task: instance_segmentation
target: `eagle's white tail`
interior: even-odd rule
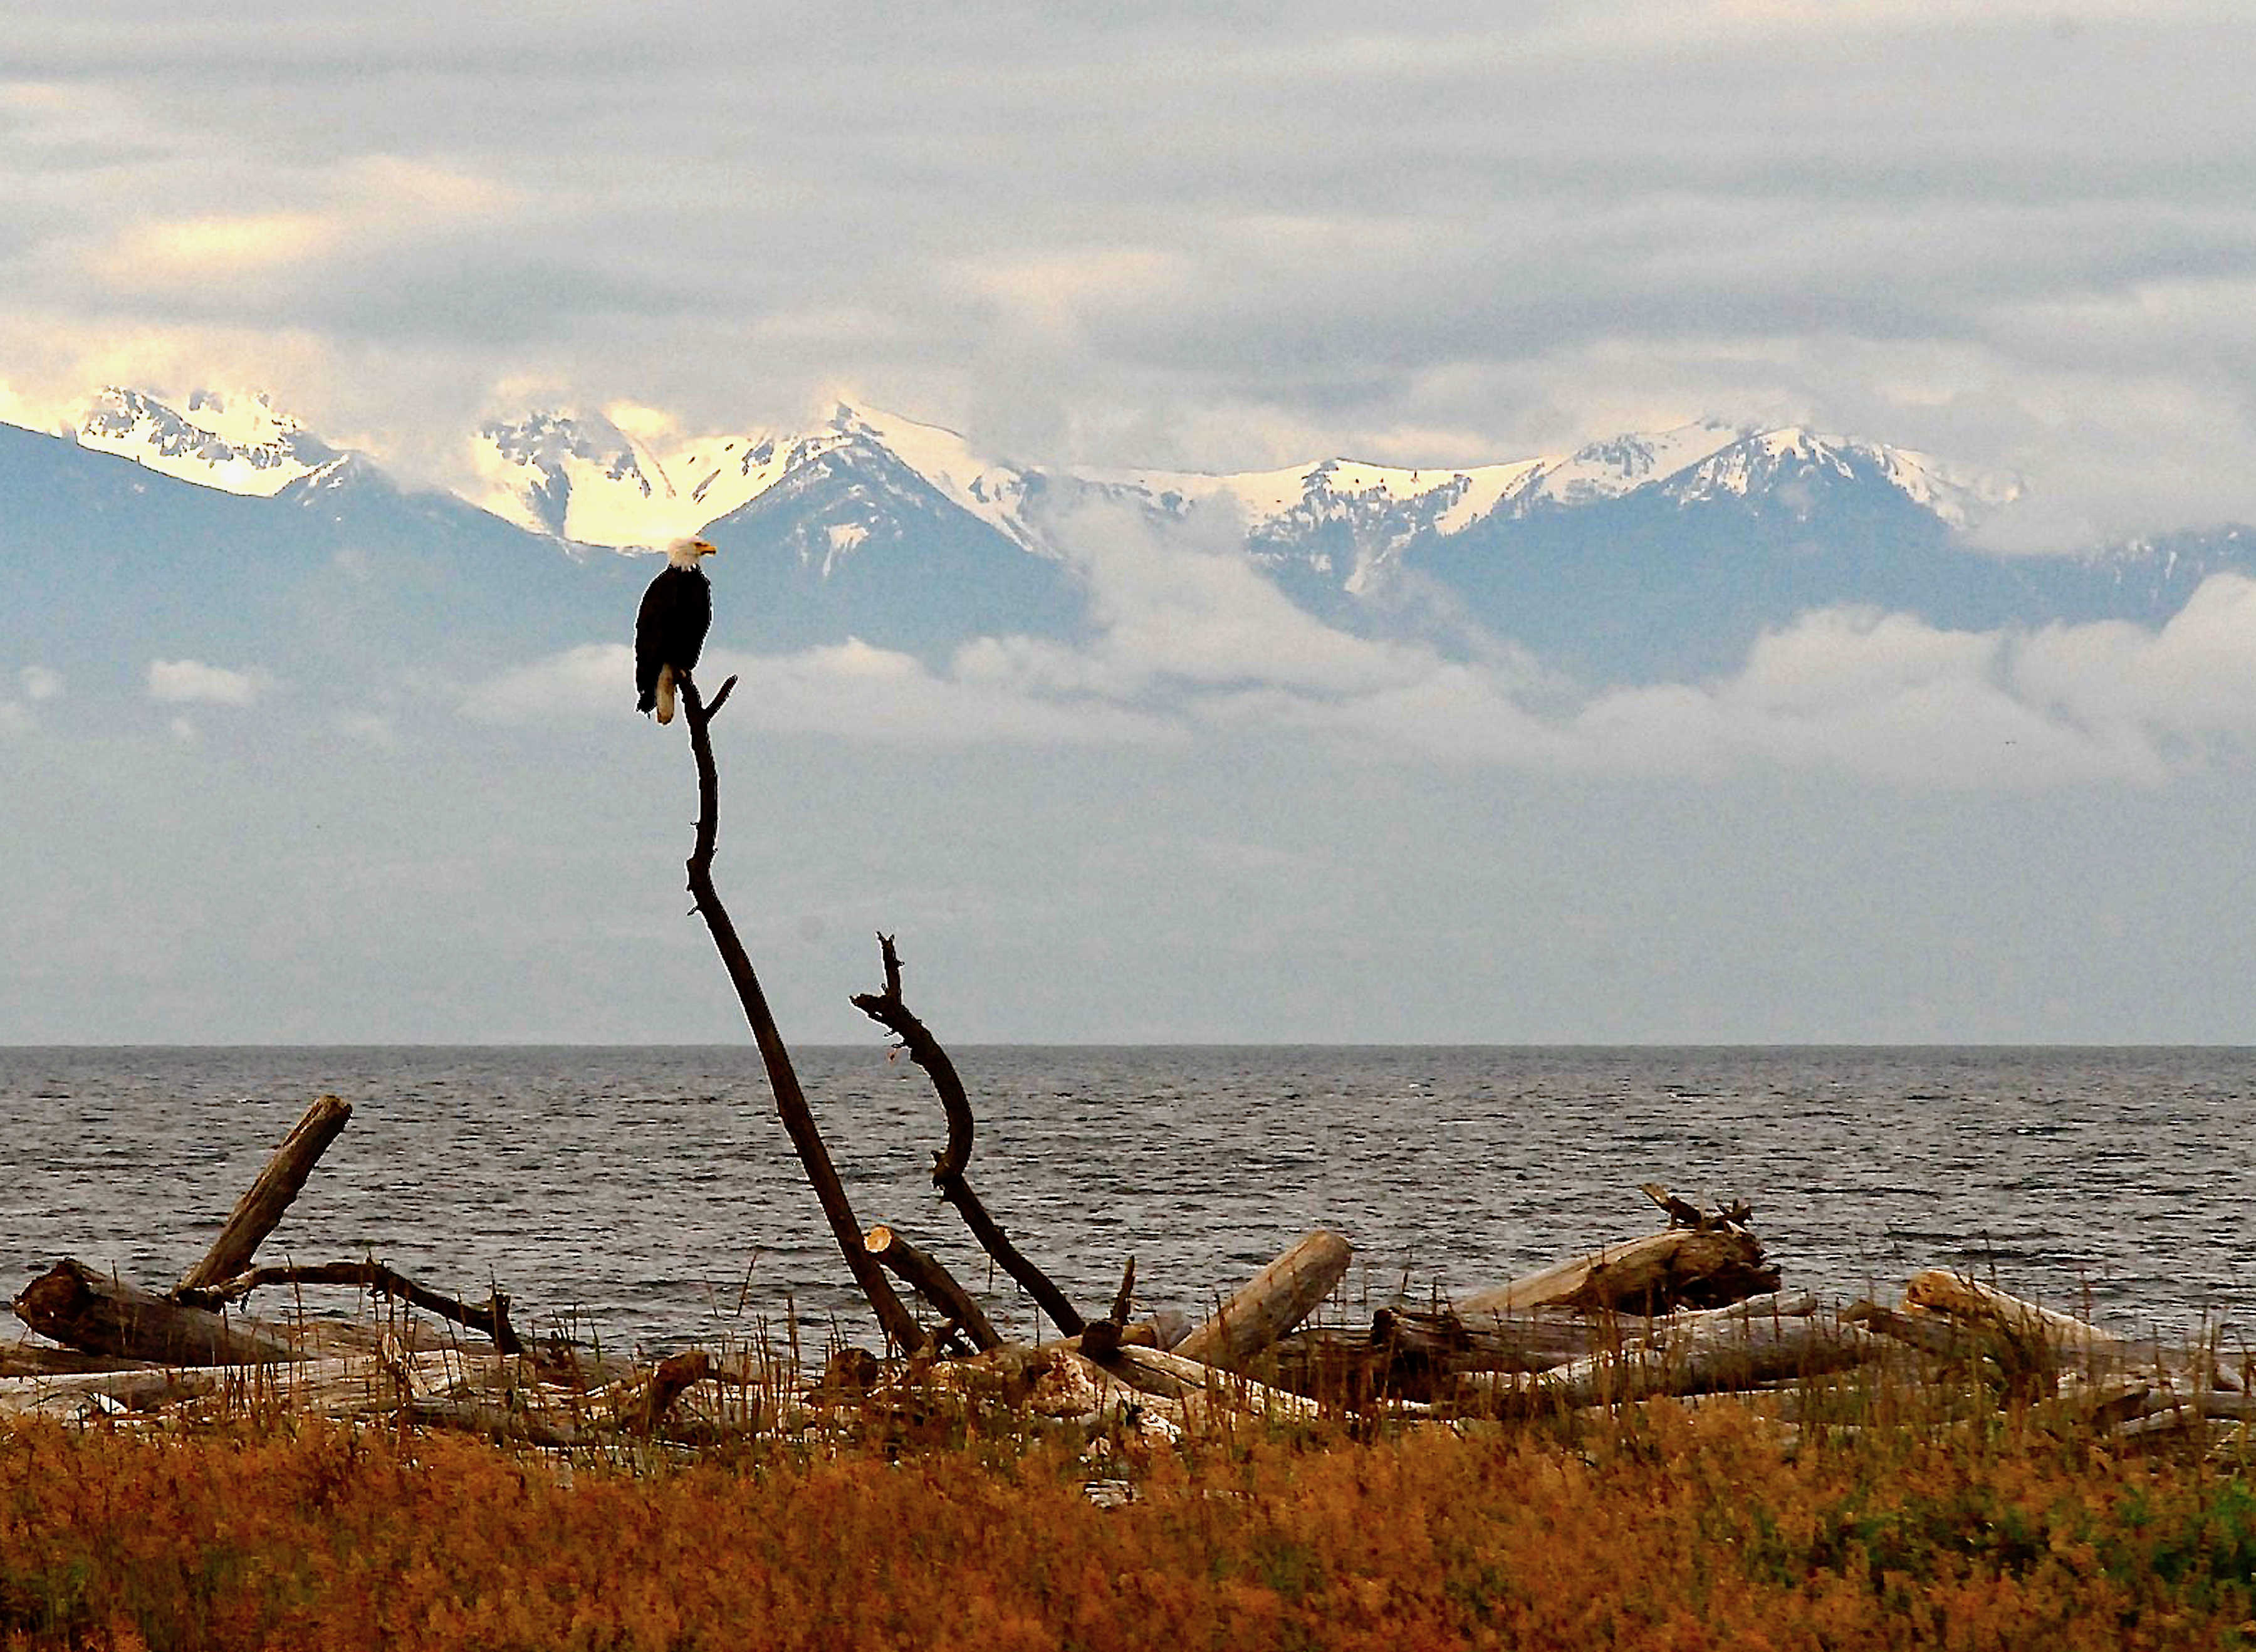
[[[670,724],[673,717],[675,707],[675,686],[673,668],[668,665],[660,667],[656,686],[656,719],[661,724]]]

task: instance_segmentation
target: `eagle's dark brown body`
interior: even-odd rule
[[[655,711],[659,723],[670,723],[673,712],[675,680],[695,667],[712,617],[711,587],[696,561],[714,549],[702,540],[680,542],[668,551],[669,566],[653,578],[642,598],[636,626],[636,677],[638,710],[647,714]]]

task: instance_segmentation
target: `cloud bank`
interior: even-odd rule
[[[1096,634],[1081,646],[1023,637],[983,638],[959,649],[943,670],[860,641],[772,657],[714,650],[701,674],[742,679],[731,712],[769,729],[897,745],[1195,747],[1204,735],[1315,741],[1357,762],[1616,776],[1710,777],[1767,768],[1925,787],[1978,790],[2112,782],[2152,786],[2256,751],[2256,582],[2237,575],[2213,575],[2159,632],[2118,622],[1991,631],[1948,630],[1911,615],[1858,607],[1816,610],[1759,639],[1736,671],[1711,680],[1586,692],[1514,652],[1468,661],[1418,644],[1367,639],[1329,627],[1295,606],[1209,524],[1165,532],[1124,512],[1077,512],[1063,536],[1089,588]],[[633,677],[629,648],[600,644],[576,648],[503,674],[469,694],[473,715],[504,721],[577,721],[614,716]]]
[[[2256,515],[2248,382],[2256,368],[2256,151],[2241,83],[2256,18],[2231,5],[1858,4],[1801,9],[1756,0],[1653,0],[1623,8],[1439,6],[1399,19],[1329,3],[1297,9],[1290,30],[1259,8],[1161,8],[1129,26],[1099,13],[972,4],[918,18],[835,11],[781,31],[695,6],[542,5],[534,23],[409,8],[377,24],[341,0],[313,0],[250,32],[187,11],[30,3],[14,9],[0,93],[0,379],[28,402],[109,378],[268,384],[326,434],[444,473],[456,434],[497,402],[636,400],[701,428],[790,420],[841,385],[1058,462],[1258,466],[1332,453],[1432,466],[1540,451],[1702,413],[1801,418],[2030,478],[2025,542],[2052,543]]]

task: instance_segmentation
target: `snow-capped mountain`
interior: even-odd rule
[[[1420,546],[1466,534],[1484,540],[1537,512],[1586,510],[1646,495],[1686,507],[1724,499],[1772,499],[1792,510],[1815,482],[1853,484],[1898,495],[1949,528],[1961,531],[2019,491],[2010,480],[1960,477],[1923,454],[1820,435],[1800,427],[1743,427],[1710,418],[1658,433],[1623,434],[1569,452],[1463,469],[1402,469],[1333,459],[1271,472],[1213,476],[1172,472],[1084,472],[1078,478],[1113,494],[1143,498],[1165,513],[1219,505],[1241,513],[1253,554],[1272,567],[1305,573],[1357,597],[1378,594]]]
[[[1402,468],[1334,457],[1273,470],[1227,474],[1160,470],[1047,469],[1002,462],[955,431],[874,408],[842,403],[813,428],[686,435],[651,433],[649,420],[547,409],[483,424],[471,440],[476,483],[462,497],[528,531],[590,546],[645,549],[723,520],[777,488],[804,497],[813,478],[864,470],[912,474],[940,498],[1024,551],[1056,553],[1034,502],[1092,494],[1136,502],[1161,517],[1221,508],[1241,520],[1254,555],[1272,566],[1295,565],[1351,594],[1373,590],[1414,546],[1545,510],[1590,508],[1649,491],[1684,505],[1722,498],[1792,499],[1815,479],[1886,488],[1956,530],[2015,495],[2013,483],[1961,477],[1920,453],[1787,427],[1739,427],[1711,417],[1660,432],[1619,435],[1565,453],[1463,468]],[[78,443],[221,491],[268,496],[342,456],[262,394],[198,390],[177,407],[144,390],[107,387],[59,425]],[[883,531],[879,523],[828,522],[819,548],[827,566]]]
[[[1091,600],[1103,551],[1072,540],[1075,499],[1124,502],[1164,524],[1200,512],[1225,514],[1256,565],[1294,601],[1335,625],[1452,649],[1512,640],[1555,667],[1594,681],[1660,681],[1731,668],[1756,639],[1817,606],[1865,604],[1967,629],[2108,618],[2161,624],[2209,573],[2256,571],[2256,537],[2243,530],[2168,536],[2068,555],[2003,558],[1971,549],[1963,530],[2014,494],[2013,483],[1959,476],[1925,455],[1794,427],[1755,427],[1709,420],[1547,455],[1467,467],[1402,468],[1334,459],[1251,474],[1054,469],[1006,462],[941,427],[847,404],[809,428],[677,438],[645,416],[544,413],[489,424],[476,435],[482,480],[466,497],[399,488],[374,460],[321,443],[264,399],[196,395],[177,409],[145,392],[114,389],[42,434],[0,445],[0,545],[30,568],[60,544],[110,545],[129,517],[145,550],[196,546],[196,558],[160,565],[219,575],[256,544],[279,570],[308,550],[328,547],[342,578],[384,546],[401,582],[436,591],[449,558],[476,556],[480,580],[532,574],[553,600],[555,635],[587,587],[584,636],[616,627],[614,582],[642,577],[637,559],[586,554],[587,546],[646,547],[694,530],[720,545],[737,646],[784,651],[853,638],[941,662],[975,637],[1084,638],[1105,622]],[[325,615],[359,611],[375,597],[323,572]],[[463,647],[468,622],[456,614],[434,647]]]
[[[58,420],[59,431],[85,448],[124,457],[166,475],[229,493],[271,498],[289,484],[341,458],[339,451],[308,434],[295,418],[277,410],[265,394],[197,389],[175,408],[145,391],[109,385]]]
[[[1038,543],[1019,513],[1028,484],[1024,473],[982,455],[957,434],[899,415],[841,403],[825,423],[805,432],[757,431],[652,440],[635,437],[608,415],[546,411],[483,426],[476,435],[476,467],[488,491],[474,502],[528,529],[601,547],[651,547],[709,526],[831,454],[856,449],[885,455],[914,472],[948,502],[1029,550]]]
[[[1728,496],[1782,493],[1819,477],[1890,487],[1955,530],[1966,530],[1987,512],[2019,497],[2020,484],[2013,479],[1959,474],[1926,455],[1906,449],[1828,438],[1797,427],[1743,432],[1723,447],[1656,480],[1661,492],[1682,504]]]

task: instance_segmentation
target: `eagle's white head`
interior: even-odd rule
[[[667,560],[674,568],[695,569],[701,558],[716,554],[716,547],[709,542],[695,538],[681,538],[673,541],[666,548]]]

